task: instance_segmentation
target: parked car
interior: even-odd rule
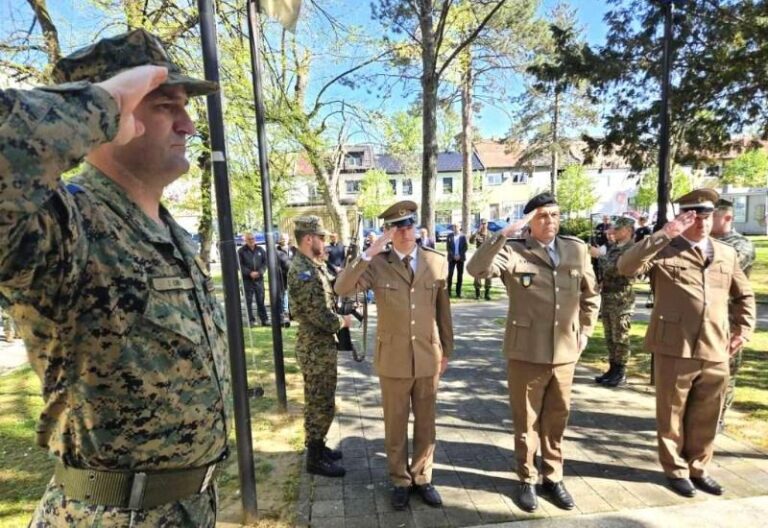
[[[449,234],[453,232],[452,228],[450,224],[435,224],[435,237],[438,242],[442,242],[446,240]]]
[[[506,227],[509,223],[502,219],[495,219],[488,221],[488,229],[492,232],[496,232]]]
[[[364,238],[368,236],[369,234],[373,233],[375,237],[380,237],[383,233],[383,231],[379,228],[365,228],[363,232],[363,236]]]

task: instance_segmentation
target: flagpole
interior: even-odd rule
[[[231,369],[238,465],[243,513],[243,522],[247,525],[257,520],[257,500],[249,402],[247,392],[246,366],[238,281],[239,270],[235,248],[226,157],[226,144],[220,91],[207,96],[207,103],[214,182],[216,194],[222,266],[222,278],[224,286],[227,330]],[[219,82],[217,49],[213,6],[211,0],[198,0],[198,4],[205,76],[207,80]]]
[[[277,272],[277,264],[275,242],[276,234],[273,230],[271,195],[267,147],[265,113],[261,75],[260,40],[261,40],[258,11],[260,7],[258,0],[248,0],[248,21],[256,120],[264,222],[265,240],[267,251],[267,264],[268,268],[270,301],[276,388],[279,412],[287,411],[287,403],[281,318],[282,296],[280,278]]]

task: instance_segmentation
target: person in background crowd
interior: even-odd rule
[[[437,390],[440,377],[445,371],[453,349],[453,332],[449,298],[446,288],[446,261],[444,256],[433,250],[416,246],[415,227],[417,204],[407,200],[393,204],[378,216],[385,222],[385,233],[338,275],[334,288],[338,295],[349,295],[359,288],[375,288],[378,301],[377,348],[374,363],[380,381],[385,429],[385,445],[389,475],[394,486],[391,501],[397,511],[407,507],[411,490],[416,491],[428,506],[439,507],[443,501],[432,483],[432,471],[436,437],[435,419]],[[412,408],[413,414],[413,454],[409,465],[408,454],[408,423]]]
[[[435,240],[429,237],[428,230],[423,227],[419,230],[421,236],[417,239],[420,246],[432,249],[435,249]]]
[[[483,217],[480,221],[480,225],[476,231],[471,234],[469,242],[474,243],[476,248],[478,248],[487,240],[490,235],[488,228],[487,220]],[[484,296],[485,300],[491,300],[490,291],[492,284],[492,280],[489,276],[484,279]],[[475,276],[474,281],[475,299],[480,299],[481,284],[481,280]]]
[[[737,232],[733,227],[733,203],[721,198],[716,204],[716,208],[713,214],[713,222],[711,234],[714,238],[732,246],[736,251],[740,267],[748,279],[756,257],[754,245],[743,235]],[[732,405],[735,397],[736,378],[743,362],[743,347],[740,347],[729,359],[729,380],[718,425],[718,431],[723,431],[725,424],[724,419],[726,412]]]
[[[633,243],[634,219],[626,217],[616,219],[612,231],[615,243],[611,244],[605,254],[599,255],[599,248],[590,248],[591,255],[598,260],[599,271],[602,278],[601,289],[601,315],[609,361],[609,370],[595,378],[595,382],[610,387],[615,387],[626,383],[626,366],[630,356],[630,337],[631,321],[635,306],[635,295],[633,287],[634,278],[623,276],[618,272],[616,264],[619,258]]]
[[[285,326],[289,326],[290,322],[288,296],[288,289],[287,284],[288,274],[293,257],[293,253],[289,244],[289,236],[285,233],[281,235],[276,248],[276,253],[278,269],[280,275],[280,279],[281,292],[279,296],[281,304],[279,312],[282,314],[282,321]]]
[[[648,221],[647,215],[641,215],[638,220],[639,226],[636,228],[635,233],[634,241],[639,242],[648,236],[652,234],[651,228],[647,225]]]
[[[265,305],[264,276],[267,268],[267,258],[266,251],[256,244],[254,233],[246,233],[244,236],[245,244],[237,250],[244,285],[247,314],[250,326],[255,326],[256,322],[253,312],[253,301],[255,297],[259,319],[263,326],[268,326],[268,317]]]
[[[656,390],[656,415],[659,458],[670,487],[681,496],[694,497],[697,489],[720,496],[725,489],[709,474],[708,467],[713,457],[715,439],[729,374],[728,361],[751,336],[755,321],[755,298],[749,282],[740,267],[736,251],[728,245],[710,237],[714,207],[720,196],[714,189],[696,189],[678,199],[681,214],[658,231],[626,251],[618,260],[618,271],[628,277],[648,272],[656,298],[645,338],[645,347],[653,353]]]
[[[456,271],[456,297],[461,299],[461,291],[463,279],[464,267],[468,245],[466,237],[455,223],[452,227],[452,232],[447,237],[446,242],[446,246],[448,258],[448,292],[451,292],[454,274]]]
[[[337,233],[330,233],[330,242],[326,249],[328,254],[327,267],[332,276],[334,277],[343,269],[345,262],[345,247],[338,239]]]
[[[559,235],[560,210],[553,196],[546,192],[533,197],[524,208],[525,217],[494,234],[477,250],[468,265],[468,272],[475,277],[500,277],[508,292],[509,302],[504,341],[504,352],[508,359],[508,387],[514,426],[516,468],[520,483],[517,504],[527,512],[538,509],[536,486],[540,475],[535,460],[540,448],[544,491],[558,507],[569,510],[576,506],[564,484],[562,443],[569,415],[572,387],[576,364],[593,331],[599,308],[600,300],[590,262],[587,244],[575,237]],[[530,226],[530,234],[524,239],[507,240],[525,224]]]
[[[609,215],[603,215],[602,219],[602,223],[596,226],[595,229],[594,245],[598,247],[607,245],[608,239],[608,231],[612,226],[611,221]]]

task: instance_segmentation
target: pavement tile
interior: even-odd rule
[[[344,515],[344,509],[343,500],[340,499],[336,500],[315,500],[312,505],[311,512],[311,518],[314,522],[315,519],[331,517],[339,517]]]
[[[345,521],[344,517],[328,517],[322,518],[312,519],[310,524],[311,528],[345,528]]]
[[[381,528],[416,528],[415,521],[411,514],[407,510],[402,512],[392,512],[379,514],[378,519],[378,526]],[[371,528],[375,527],[371,524]]]
[[[446,516],[442,509],[436,508],[431,508],[428,510],[421,510],[413,511],[412,513],[415,525],[418,528],[447,528],[451,526],[451,523]]]
[[[352,513],[345,517],[345,528],[374,528],[378,525],[379,519],[375,512],[359,515]]]
[[[376,511],[375,501],[372,495],[370,497],[357,499],[344,500],[344,508],[345,516],[353,516],[373,514],[375,515]]]

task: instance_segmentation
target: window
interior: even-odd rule
[[[389,182],[392,188],[393,193],[396,195],[397,195],[397,181],[394,179],[390,179]]]
[[[412,181],[410,178],[406,178],[402,180],[402,194],[408,196],[412,195],[413,193],[413,186]]]
[[[528,182],[528,174],[525,172],[511,172],[513,173],[508,173],[512,183],[519,184],[524,184]]]
[[[363,163],[363,152],[354,152],[350,153],[346,153],[344,162],[346,168],[353,167],[351,168],[358,167],[362,167]]]
[[[435,220],[436,224],[445,224],[452,225],[452,215],[451,211],[435,211]]]
[[[443,194],[452,194],[453,192],[453,178],[451,177],[444,177],[442,180],[443,190]]]
[[[490,171],[487,175],[487,179],[488,185],[493,186],[497,186],[502,184],[504,179],[502,173],[490,173]]]
[[[351,195],[352,194],[360,194],[361,180],[346,180],[345,184],[346,188],[346,193]]]
[[[508,205],[505,204],[504,211],[505,215],[511,220],[515,220],[520,219],[524,217],[523,211],[525,204],[524,202],[518,202],[516,203],[512,203]]]
[[[317,185],[311,182],[308,186],[308,200],[310,201],[314,201],[318,199],[319,199],[319,193],[318,195]]]

